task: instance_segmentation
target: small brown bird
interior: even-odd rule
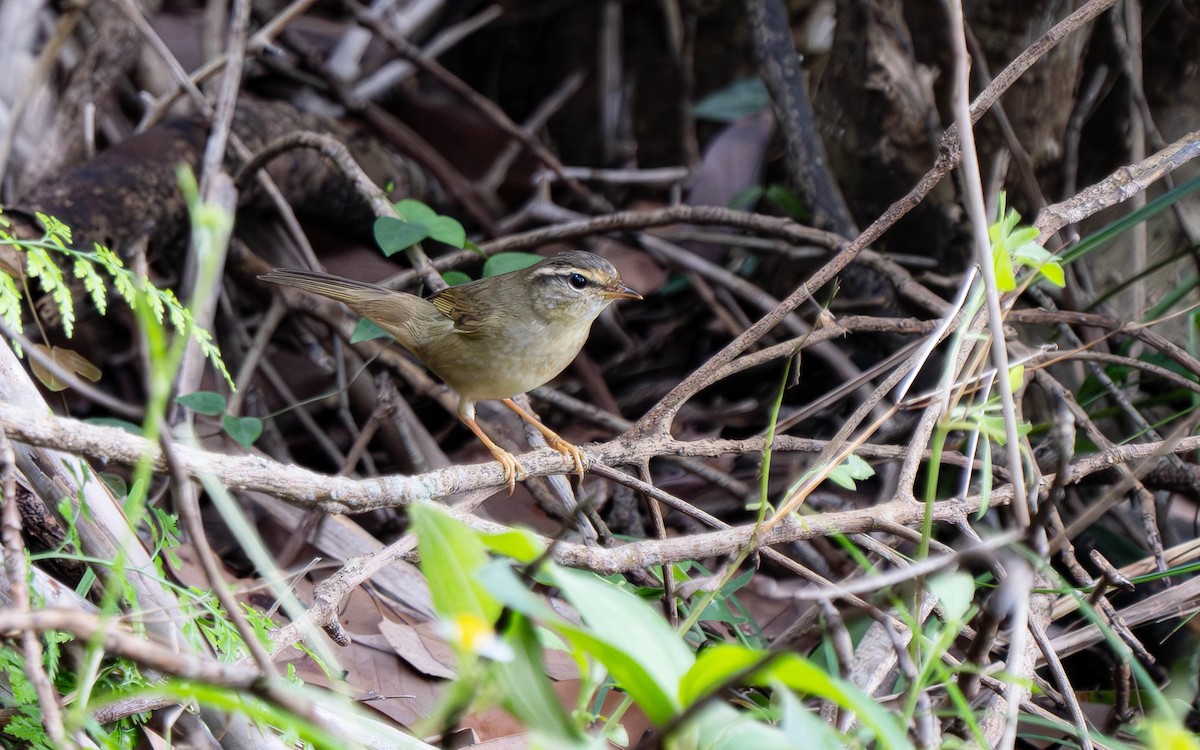
[[[616,299],[642,299],[641,295],[625,285],[616,269],[606,260],[587,251],[567,251],[526,268],[441,290],[427,299],[372,284],[305,270],[279,269],[259,277],[265,281],[295,287],[342,302],[383,329],[439,376],[459,397],[458,416],[501,464],[511,495],[521,466],[513,455],[496,445],[475,422],[475,401],[497,398],[545,435],[550,446],[571,458],[581,478],[585,470],[585,454],[513,401],[512,397],[549,382],[567,367],[585,344],[592,322]]]

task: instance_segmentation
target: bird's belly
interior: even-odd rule
[[[443,373],[439,367],[430,368],[460,394],[474,400],[503,399],[531,390],[551,380],[565,369],[579,352],[587,333],[586,329],[581,336],[563,336],[560,332],[544,331],[539,336],[509,337],[504,346],[475,347],[471,361],[461,362],[450,372]]]

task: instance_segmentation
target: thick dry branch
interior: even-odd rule
[[[36,611],[22,612],[0,609],[0,632],[31,632],[40,633],[59,631],[73,634],[82,641],[99,639],[106,651],[125,657],[154,670],[184,678],[225,686],[234,689],[250,689],[262,676],[258,669],[240,664],[224,664],[212,659],[203,658],[156,643],[126,630],[114,619],[73,609],[45,608]]]
[[[1068,224],[1077,223],[1102,210],[1118,204],[1143,193],[1152,184],[1188,162],[1200,156],[1200,131],[1193,131],[1150,157],[1138,163],[1122,167],[1103,180],[1083,190],[1066,201],[1043,208],[1039,214],[1035,224],[1040,231],[1038,242],[1044,242],[1055,232]]]
[[[326,475],[257,456],[239,456],[209,452],[180,445],[178,449],[179,466],[192,477],[211,473],[232,490],[252,490],[270,493],[292,504],[329,513],[359,513],[378,508],[396,507],[415,501],[435,499],[470,490],[504,486],[500,468],[495,462],[445,468],[414,476],[392,476],[357,480],[346,477]],[[14,440],[33,445],[49,447],[123,465],[133,465],[148,454],[159,471],[167,469],[159,447],[122,429],[85,423],[69,418],[40,414],[0,402],[0,427]],[[589,459],[613,466],[633,464],[660,456],[712,457],[761,453],[763,439],[682,441],[671,438],[644,438],[636,441],[625,436],[588,446]],[[1114,466],[1156,456],[1169,442],[1172,453],[1183,453],[1200,448],[1200,435],[1179,440],[1125,445],[1078,461],[1072,465],[1071,483]],[[520,455],[519,459],[532,477],[573,471],[570,460],[549,448]],[[826,448],[829,441],[782,436],[776,436],[773,451],[818,453]],[[855,453],[868,460],[899,460],[905,455],[906,447],[862,444]],[[944,459],[956,463],[962,458],[947,454]]]
[[[359,512],[481,488],[504,486],[498,464],[451,467],[412,477],[395,476],[362,480],[327,476],[253,456],[229,456],[178,446],[179,468],[192,476],[211,473],[232,490],[256,490],[273,494],[292,504],[333,513]],[[0,425],[12,439],[130,464],[148,452],[161,469],[163,462],[160,449],[141,438],[118,429],[85,424],[66,418],[48,416],[0,403]],[[735,552],[750,541],[754,526],[741,527],[676,539],[637,542],[610,550],[558,545],[556,555],[562,562],[610,572],[665,562],[709,557]],[[924,506],[905,499],[867,509],[780,522],[760,542],[775,544],[831,534],[886,530],[920,521]],[[685,442],[658,438],[631,441],[624,437],[588,448],[592,457],[610,465],[635,464],[659,455],[712,456],[761,450],[761,440]],[[1172,452],[1183,453],[1200,449],[1200,435],[1181,440],[1121,446],[1074,462],[1068,482],[1075,482],[1119,464],[1155,457],[1167,446]],[[994,506],[1011,500],[1011,486],[995,487],[989,496],[948,500],[937,504],[935,522],[962,522],[986,502]],[[534,475],[569,472],[572,468],[562,454],[546,449],[521,456],[522,464]],[[778,436],[773,450],[821,450],[825,442]],[[903,448],[862,445],[856,453],[865,457],[899,458]],[[1042,477],[1042,490],[1048,489],[1052,476]]]
[[[181,468],[192,477],[212,473],[230,490],[253,490],[269,493],[298,506],[330,513],[358,513],[377,508],[396,507],[415,501],[435,499],[470,490],[505,486],[498,463],[450,467],[411,477],[395,476],[361,480],[320,474],[300,467],[284,465],[258,456],[238,456],[208,452],[179,445],[177,459]],[[123,465],[135,465],[145,454],[151,457],[157,470],[163,471],[167,468],[160,447],[121,429],[82,423],[73,419],[41,414],[0,402],[0,424],[12,439],[35,445],[59,446],[63,450]],[[620,438],[588,447],[589,458],[610,465],[622,465],[668,455],[699,457],[754,453],[762,450],[762,439],[683,441],[671,439],[645,439],[633,442]],[[531,477],[570,472],[574,465],[556,450],[546,449],[526,453],[519,459]],[[777,451],[820,452],[826,442],[779,435],[773,448]],[[893,446],[866,446],[858,453],[866,458],[896,460],[904,449]]]
[[[583,545],[558,545],[554,551],[555,559],[568,566],[583,568],[605,575],[687,560],[722,558],[756,545],[768,546],[842,534],[894,531],[895,527],[919,524],[926,513],[924,504],[903,499],[857,510],[825,513],[802,517],[790,517],[776,524],[764,535],[753,523],[722,530],[660,540],[643,540],[608,549],[590,548]],[[964,523],[983,506],[984,497],[974,496],[969,498],[945,500],[934,504],[933,517],[935,523],[952,525]],[[990,497],[991,506],[1006,505],[1011,499],[1011,486],[993,492]]]

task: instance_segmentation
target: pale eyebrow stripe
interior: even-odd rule
[[[566,274],[569,269],[565,267],[547,266],[533,272],[533,276],[561,276]]]

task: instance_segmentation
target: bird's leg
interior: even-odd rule
[[[501,464],[503,477],[508,487],[508,496],[512,495],[515,489],[515,484],[519,473],[527,473],[521,465],[513,455],[499,446],[489,438],[475,420],[475,409],[473,400],[461,397],[458,410],[460,419],[476,436],[485,446],[496,460]]]
[[[473,418],[461,420],[472,431],[491,453],[496,460],[501,464],[504,480],[508,487],[508,495],[512,495],[515,489],[515,484],[519,473],[526,473],[524,469],[514,455],[499,446],[491,440]]]
[[[588,461],[586,456],[580,448],[567,441],[545,425],[536,417],[516,403],[512,398],[504,398],[502,402],[539,431],[546,439],[549,446],[554,449],[572,459],[577,473],[582,481]]]

